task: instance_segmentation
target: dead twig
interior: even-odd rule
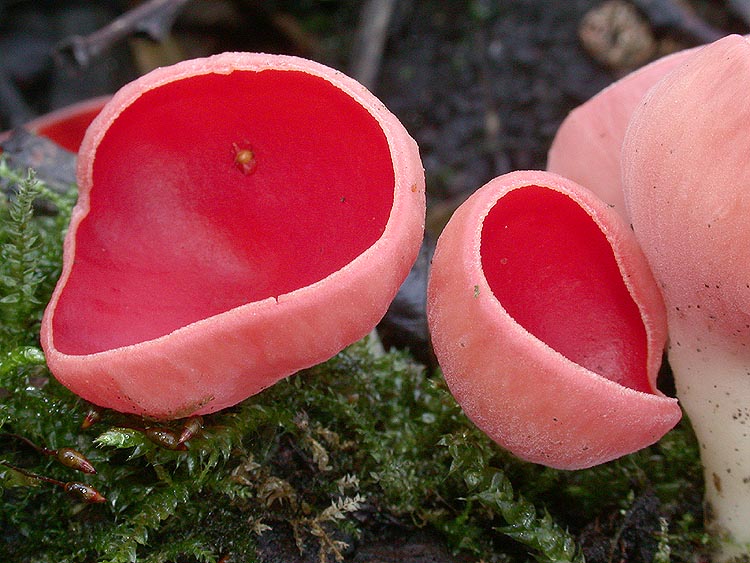
[[[374,87],[380,67],[383,52],[387,36],[388,26],[397,0],[368,0],[362,7],[350,68],[350,74],[361,83],[370,89]]]
[[[141,33],[156,41],[161,41],[165,39],[181,9],[190,0],[149,0],[117,18],[104,27],[86,36],[73,35],[66,39],[57,46],[55,51],[56,59],[60,65],[71,62],[81,68],[85,68],[94,60],[120,41],[134,34]]]
[[[697,44],[711,43],[726,34],[702,20],[699,16],[684,3],[673,0],[632,0],[634,5],[643,13],[655,29],[675,32]]]

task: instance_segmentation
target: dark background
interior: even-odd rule
[[[30,118],[81,99],[111,92],[154,67],[227,50],[261,51],[302,55],[345,71],[366,84],[398,116],[419,143],[426,171],[430,206],[429,230],[436,234],[456,204],[492,177],[514,169],[544,168],[547,150],[557,127],[568,112],[626,72],[662,54],[705,42],[730,32],[746,33],[750,1],[658,0],[555,0],[432,0],[307,1],[191,0],[180,8],[170,32],[158,43],[141,32],[111,44],[82,69],[61,46],[76,36],[86,36],[142,3],[119,0],[80,1],[0,0],[0,131],[22,123]]]

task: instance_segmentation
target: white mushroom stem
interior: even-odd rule
[[[670,337],[669,358],[681,403],[692,424],[699,442],[705,478],[705,515],[706,527],[721,543],[715,561],[726,561],[733,556],[750,553],[750,400],[750,353],[741,353],[698,338],[682,337],[675,330]]]
[[[701,444],[706,477],[707,527],[725,547],[716,559],[726,561],[733,552],[742,553],[742,561],[750,561],[750,438],[750,302],[750,195],[747,179],[750,174],[750,139],[746,131],[750,118],[750,42],[742,36],[728,36],[697,50],[651,88],[633,114],[622,145],[622,173],[625,200],[633,228],[663,294],[668,313],[670,359],[678,386],[678,396],[692,421]]]

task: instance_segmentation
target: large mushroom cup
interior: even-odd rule
[[[80,194],[65,242],[62,274],[43,318],[41,338],[50,369],[62,383],[94,404],[164,420],[215,411],[236,403],[299,370],[326,359],[368,333],[381,318],[417,256],[423,232],[425,204],[424,179],[417,147],[398,120],[363,86],[333,69],[301,58],[248,53],[227,53],[155,70],[121,89],[90,125],[79,152],[78,175]]]

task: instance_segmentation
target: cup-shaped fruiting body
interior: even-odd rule
[[[709,528],[740,543],[750,542],[750,319],[750,139],[747,128],[750,123],[750,43],[740,36],[729,36],[701,49],[652,89],[635,112],[623,146],[623,180],[626,200],[635,232],[664,295],[668,313],[669,333],[668,358],[676,380],[677,394],[699,438],[706,480],[707,520]]]
[[[43,318],[41,339],[51,371],[65,386],[97,405],[158,418],[173,418],[216,411],[240,401],[296,371],[322,361],[368,333],[381,318],[417,256],[423,232],[425,207],[424,178],[417,146],[395,116],[361,84],[328,67],[295,57],[245,53],[227,53],[155,70],[119,90],[91,125],[80,149],[78,167],[79,196],[65,241],[62,273]]]
[[[71,152],[77,152],[87,129],[93,120],[112,96],[102,96],[81,101],[58,109],[34,119],[23,126],[31,132],[51,140]]]
[[[77,152],[88,127],[112,96],[102,96],[81,101],[58,109],[35,118],[24,124],[23,127],[30,132],[48,139],[71,152]],[[10,135],[10,131],[0,132],[0,143]]]
[[[475,193],[455,212],[439,239],[434,257],[428,292],[428,317],[436,355],[452,394],[472,421],[495,441],[522,459],[562,469],[586,468],[651,445],[676,424],[682,415],[676,401],[659,393],[655,383],[666,336],[665,308],[646,262],[631,232],[620,217],[592,194],[571,181],[551,173],[521,171],[495,178]]]
[[[548,155],[547,169],[570,179],[590,190],[627,220],[627,212],[622,191],[620,158],[622,142],[632,114],[647,91],[665,75],[689,57],[696,49],[687,49],[663,57],[623,77],[571,112],[562,123],[553,140]]]

